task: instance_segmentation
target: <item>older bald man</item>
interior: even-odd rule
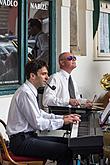
[[[53,106],[69,106],[67,105],[75,106],[82,105],[82,103],[84,107],[89,107],[89,109],[92,105],[92,104],[89,100],[80,98],[80,93],[79,95],[78,87],[76,82],[71,74],[72,70],[76,68],[76,56],[69,52],[64,52],[59,55],[59,61],[60,71],[59,71],[54,74],[50,76],[48,83],[52,86],[56,86],[56,89],[54,90],[51,89],[47,86],[45,87],[43,97],[43,103],[44,107]]]

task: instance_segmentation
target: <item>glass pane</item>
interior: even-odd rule
[[[0,1],[0,84],[7,84],[18,83],[18,53],[17,49],[16,44],[12,44],[14,43],[13,40],[16,40],[17,36],[17,27],[18,21],[17,23],[18,11],[18,1],[16,0],[12,0],[10,1]]]
[[[100,53],[109,53],[110,51],[110,27],[109,29],[110,21],[110,14],[108,13],[101,12],[100,15],[100,25],[99,23],[100,30],[99,28],[100,32]]]
[[[34,59],[41,59],[47,62],[48,65],[49,59],[49,1],[43,0],[29,0],[29,11],[28,30],[28,44],[29,60]]]

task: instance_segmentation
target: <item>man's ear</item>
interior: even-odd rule
[[[65,64],[64,60],[60,60],[59,64],[60,62],[60,66],[64,66]]]
[[[35,74],[34,73],[30,73],[30,78],[32,78],[32,80],[35,76]]]

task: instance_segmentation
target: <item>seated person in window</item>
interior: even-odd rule
[[[0,75],[1,75],[6,72],[6,70],[4,62],[0,59]]]
[[[0,56],[0,75],[1,75],[6,72],[6,70],[5,63],[7,58],[7,54],[5,53],[1,53]]]
[[[10,56],[8,56],[6,60],[5,65],[7,71],[0,76],[0,81],[11,81],[18,80],[18,56],[17,52],[11,52]]]
[[[31,40],[35,40],[35,45],[32,51],[32,56],[31,58],[39,59],[43,59],[48,65],[49,55],[49,38],[48,34],[43,32],[42,30],[42,26],[41,22],[37,19],[33,19],[31,18],[28,22],[28,32],[29,36],[28,39]]]

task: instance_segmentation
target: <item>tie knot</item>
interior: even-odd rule
[[[71,81],[72,83],[72,78],[70,74],[68,81],[70,82]]]

